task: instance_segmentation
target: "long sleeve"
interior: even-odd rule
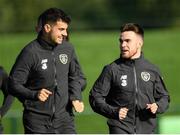
[[[11,106],[13,102],[14,98],[13,96],[8,93],[7,85],[8,77],[7,73],[1,68],[0,69],[1,70],[0,73],[1,71],[0,76],[1,84],[0,89],[1,89],[3,93],[3,99],[4,97],[3,102],[3,103],[0,109],[0,113],[2,118],[7,112]]]
[[[31,67],[32,69],[33,63],[33,56],[31,52],[27,50],[23,49],[20,54],[16,60],[16,61],[10,73],[8,85],[10,93],[18,98],[20,101],[26,99],[36,99],[37,92],[35,91],[33,91],[25,87],[25,85],[29,76],[30,72]]]
[[[82,94],[81,94],[84,89],[85,89],[86,85],[86,79],[83,73],[80,65],[77,59],[74,49],[73,48],[72,56],[69,68],[69,75],[68,73],[69,79],[68,78],[69,83],[68,85],[70,94],[70,98],[71,102],[73,100],[82,100]]]
[[[154,97],[158,106],[158,110],[157,111],[158,113],[162,113],[166,111],[168,108],[170,100],[170,97],[168,92],[162,79],[161,76],[158,76],[155,83],[155,88]]]
[[[91,106],[94,111],[108,118],[113,118],[117,119],[118,117],[119,108],[115,107],[112,106],[106,103],[106,96],[108,95],[111,85],[112,78],[112,74],[110,70],[110,67],[106,66],[103,70],[101,74],[95,83],[93,87],[90,92],[89,101]]]

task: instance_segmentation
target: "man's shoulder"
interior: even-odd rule
[[[116,68],[118,68],[118,66],[120,63],[120,59],[117,59],[112,62],[104,66],[104,68],[106,68],[108,70],[112,70]]]
[[[23,47],[20,52],[18,56],[21,58],[23,57],[30,58],[32,56],[36,54],[37,50],[37,44],[38,44],[37,40],[34,40],[30,42]]]
[[[0,66],[0,75],[1,77],[4,72],[4,70],[2,66]]]
[[[154,64],[150,61],[146,59],[144,59],[144,61],[143,65],[147,67],[145,68],[147,68],[153,71],[160,73],[159,67],[158,66]]]
[[[73,45],[69,42],[67,41],[63,41],[62,46],[64,48],[65,48],[73,50],[74,49]],[[61,46],[61,45],[60,44],[60,46]]]
[[[0,64],[0,71],[4,70],[3,69],[3,68]]]
[[[34,52],[37,48],[38,43],[39,44],[37,40],[36,39],[30,42],[26,45],[25,46],[22,50],[28,52]]]
[[[118,58],[116,59],[108,65],[112,67],[110,68],[115,68],[119,67],[119,65],[123,63],[120,58]]]
[[[8,76],[6,71],[5,70],[1,65],[0,67],[0,80],[1,82],[4,78],[8,78],[6,77]]]

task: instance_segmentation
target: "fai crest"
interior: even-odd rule
[[[68,61],[68,56],[65,54],[60,54],[59,57],[59,59],[62,64],[66,64]]]
[[[141,78],[146,82],[150,80],[150,74],[147,72],[141,72]]]

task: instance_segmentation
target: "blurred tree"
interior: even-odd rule
[[[173,9],[173,2],[168,0],[133,0],[129,1],[125,0],[111,0],[109,3],[109,8],[114,10],[111,11],[118,16],[117,23],[132,22],[136,22],[141,24],[145,27],[164,27],[171,26],[174,20],[177,16],[174,14]],[[176,1],[178,0],[173,0]]]
[[[7,0],[0,0],[0,6],[1,4],[0,10],[0,14],[2,18],[1,21],[3,27],[0,28],[0,32],[7,32],[12,31],[16,32],[21,31],[30,31],[34,30],[35,24],[36,26],[36,21],[40,13],[44,11],[46,9],[52,7],[56,7],[57,5],[57,0],[43,0],[43,3],[42,0],[15,0],[11,1]]]
[[[72,19],[72,23],[71,28],[76,29],[117,29],[122,23],[127,22],[135,22],[139,23],[145,27],[168,27],[173,25],[180,26],[180,7],[179,9],[180,1],[178,0],[128,0],[75,0],[42,0],[12,0],[14,1],[6,0],[0,0],[0,9],[1,23],[0,32],[13,32],[30,31],[34,30],[36,23],[37,18],[41,12],[48,8],[52,7],[56,7],[61,8],[66,11],[70,15]]]

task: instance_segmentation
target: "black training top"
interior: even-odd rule
[[[80,100],[82,99],[81,95],[81,91],[85,88],[86,80],[80,66],[76,56],[75,51],[73,47],[69,42],[63,41],[63,43],[55,46],[50,44],[45,41],[40,37],[31,42],[22,50],[17,59],[11,71],[10,76],[9,82],[10,92],[20,100],[23,104],[26,111],[30,111],[36,113],[47,116],[59,117],[63,117],[63,113],[70,112],[71,108],[69,105],[70,101],[77,99]],[[50,90],[53,94],[49,96],[48,100],[44,102],[39,101],[37,97],[38,91],[43,88]]]
[[[140,134],[141,133],[145,134],[148,133],[153,133],[156,125],[156,114],[152,114],[150,111],[146,109],[147,104],[157,103],[158,107],[157,113],[163,113],[168,108],[169,102],[169,95],[166,89],[161,76],[158,69],[141,55],[141,57],[135,60],[131,60],[120,58],[116,60],[109,65],[105,66],[101,74],[95,83],[90,93],[89,99],[93,110],[98,113],[108,118],[109,118],[108,123],[109,125],[116,126],[120,127],[122,130],[132,134],[136,133]],[[129,108],[126,119],[119,120],[119,109],[123,107]]]

